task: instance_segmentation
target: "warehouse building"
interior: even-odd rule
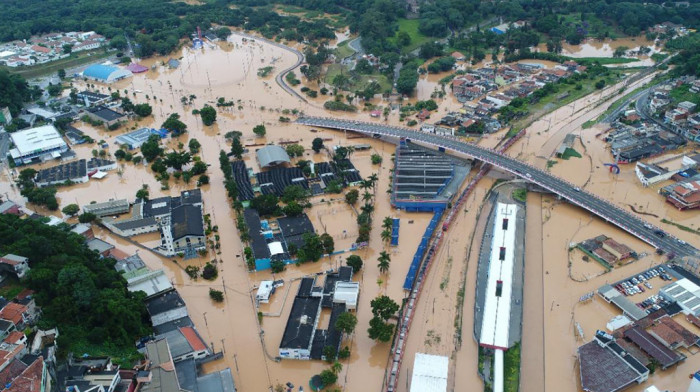
[[[635,358],[620,346],[612,336],[602,331],[597,331],[595,338],[590,342],[578,347],[581,386],[584,391],[591,392],[617,392],[636,384],[642,383],[648,379],[649,370]]]
[[[449,358],[445,356],[432,355],[420,353],[416,353],[415,356],[413,370],[410,387],[410,392],[443,392],[447,391]]]
[[[105,83],[112,83],[132,76],[131,72],[127,70],[108,65],[95,64],[88,67],[83,71],[82,76],[89,79]]]
[[[25,165],[60,158],[63,153],[70,149],[67,144],[53,125],[47,125],[16,132],[10,134],[11,140],[15,147],[8,152],[16,165]]]
[[[261,168],[265,168],[280,165],[286,163],[290,163],[290,158],[285,149],[279,146],[275,145],[268,145],[256,151],[256,155]]]
[[[688,279],[684,278],[670,284],[660,289],[660,295],[667,300],[671,302],[677,302],[685,314],[692,315],[696,317],[700,317],[700,287]]]

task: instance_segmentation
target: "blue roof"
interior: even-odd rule
[[[83,76],[97,79],[108,80],[109,76],[114,72],[119,70],[119,68],[105,65],[96,64],[88,67],[83,71]]]

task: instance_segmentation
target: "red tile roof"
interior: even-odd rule
[[[11,386],[4,390],[8,392],[35,392],[40,391],[43,377],[44,366],[43,357],[40,356],[12,382]]]
[[[9,302],[0,312],[0,319],[4,319],[12,322],[16,325],[22,321],[22,314],[28,310],[27,306],[12,302]]]
[[[33,290],[29,289],[24,289],[14,297],[17,298],[15,299],[21,300],[33,295],[35,293]]]
[[[24,338],[25,338],[25,334],[23,332],[17,331],[13,331],[3,340],[4,342],[12,344],[18,344],[18,342]]]
[[[52,51],[48,48],[37,45],[34,45],[30,48],[36,52],[46,53],[50,53]]]
[[[183,335],[186,339],[194,351],[200,351],[208,349],[194,329],[191,327],[181,327],[180,330]]]

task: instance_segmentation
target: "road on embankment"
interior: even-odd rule
[[[276,75],[275,79],[276,83],[286,91],[304,102],[308,103],[308,101],[299,93],[286,83],[285,77],[288,73],[302,64],[304,60],[304,55],[299,50],[262,37],[255,36],[245,33],[236,31],[231,33],[251,39],[258,40],[290,52],[296,55],[297,59],[293,66],[286,68]]]
[[[691,256],[697,257],[700,253],[696,248],[672,236],[664,231],[633,215],[612,203],[601,198],[547,172],[496,151],[461,141],[456,137],[440,136],[433,134],[379,124],[331,118],[309,117],[300,117],[296,122],[306,125],[331,129],[357,132],[374,137],[385,137],[411,140],[412,142],[422,144],[448,152],[466,155],[490,164],[535,184],[553,193],[615,225],[654,247],[677,257]]]

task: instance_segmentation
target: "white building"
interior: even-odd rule
[[[348,282],[340,281],[335,283],[335,289],[333,295],[333,303],[344,303],[347,310],[355,310],[357,306],[357,299],[358,301],[360,287],[359,286],[359,282]]]
[[[440,356],[420,353],[416,353],[414,361],[413,372],[410,387],[410,392],[447,392],[447,385],[449,358],[445,356]]]
[[[268,303],[273,290],[273,280],[267,280],[265,281],[261,281],[260,285],[256,293],[256,301],[259,305],[259,303]]]
[[[21,165],[35,163],[52,159],[56,159],[60,158],[63,152],[68,151],[69,147],[53,125],[46,125],[12,133],[10,136],[15,148],[11,149],[9,153],[16,165]]]
[[[12,254],[8,254],[0,258],[0,271],[13,273],[17,278],[22,279],[30,269],[29,265],[28,258]]]
[[[691,314],[696,317],[700,317],[700,287],[686,278],[684,278],[670,284],[662,288],[659,293],[662,297],[672,302],[677,302],[685,314]]]

